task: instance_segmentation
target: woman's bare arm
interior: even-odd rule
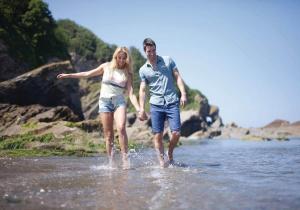
[[[132,76],[133,75],[129,76],[127,83],[127,90],[129,97],[130,100],[133,105],[138,112],[140,111],[140,107],[136,96],[133,92],[133,87]]]
[[[104,63],[102,64],[96,68],[85,72],[73,73],[66,74],[64,73],[58,75],[57,77],[58,79],[73,78],[87,78],[97,76],[103,75],[104,71],[104,67],[108,64],[106,63]]]

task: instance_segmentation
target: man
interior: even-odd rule
[[[152,39],[146,38],[143,42],[144,51],[147,57],[146,63],[140,68],[139,72],[141,80],[139,94],[140,106],[139,119],[143,121],[146,117],[145,110],[145,93],[146,85],[149,85],[150,99],[150,109],[152,126],[152,130],[154,134],[154,144],[158,155],[158,159],[161,167],[165,167],[168,166],[168,162],[164,160],[164,149],[162,140],[163,138],[164,124],[165,120],[168,120],[171,131],[171,138],[169,143],[168,154],[169,163],[171,164],[174,162],[173,157],[173,151],[179,140],[181,127],[180,118],[179,100],[174,82],[175,81],[181,93],[180,103],[183,107],[187,102],[187,98],[183,79],[181,77],[174,61],[169,56],[158,56],[156,53],[156,44]]]

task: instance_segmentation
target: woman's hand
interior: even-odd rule
[[[56,78],[60,79],[69,78],[69,74],[65,74],[63,73],[56,76],[58,77]]]
[[[143,121],[148,119],[148,117],[145,111],[140,111],[139,110],[138,115],[139,120]]]

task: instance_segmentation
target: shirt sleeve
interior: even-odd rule
[[[146,77],[145,76],[143,72],[141,71],[139,71],[139,75],[141,80],[141,82],[146,82],[147,83]]]
[[[171,62],[169,64],[170,68],[172,71],[177,68],[176,64],[172,58],[169,58],[169,62]]]

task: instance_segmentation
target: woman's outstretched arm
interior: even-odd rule
[[[96,68],[85,72],[73,73],[66,74],[64,73],[58,75],[57,77],[58,79],[71,78],[87,78],[97,76],[103,75],[104,69],[104,68],[107,64],[108,63],[104,63],[102,64]]]

